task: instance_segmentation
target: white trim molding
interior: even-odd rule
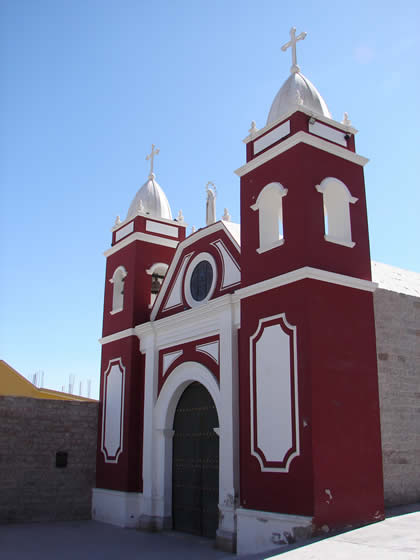
[[[103,337],[98,340],[101,345],[103,345],[132,336],[136,336],[136,333],[134,328],[130,328],[125,330]]]
[[[287,138],[282,142],[246,163],[234,172],[241,177],[254,170],[267,162],[297,145],[303,143],[319,149],[346,160],[354,163],[358,165],[363,166],[368,163],[368,159],[340,146],[312,135],[303,131],[299,131],[291,137]]]
[[[300,105],[286,113],[276,121],[269,124],[258,130],[254,133],[247,136],[243,141],[246,144],[251,141],[256,140],[268,131],[275,129],[280,124],[281,124],[287,120],[298,111],[307,115],[308,117],[313,118],[317,121],[323,122],[330,126],[348,133],[356,135],[359,131],[350,125],[346,125],[342,123],[321,115],[319,114],[315,114],[312,110],[308,109],[301,105]]]
[[[122,240],[108,249],[103,253],[105,257],[109,257],[110,255],[114,254],[120,250],[133,242],[137,241],[141,241],[168,247],[176,248],[179,242],[174,240],[169,239],[158,236],[139,232],[135,232]]]
[[[252,296],[275,288],[306,279],[316,280],[370,292],[374,292],[379,285],[374,282],[340,274],[310,267],[302,267],[302,268],[271,278],[249,286],[239,289],[233,294],[233,298],[238,300]]]
[[[250,412],[251,426],[250,433],[251,439],[250,446],[252,455],[257,458],[262,472],[288,472],[293,459],[300,455],[298,383],[296,327],[288,323],[285,313],[260,319],[256,330],[249,340],[250,370]]]
[[[119,456],[123,451],[124,406],[125,400],[125,373],[126,369],[123,364],[121,357],[109,361],[107,369],[104,373],[103,382],[104,383],[103,392],[102,426],[101,441],[101,449],[106,463],[118,463]]]
[[[193,308],[200,306],[208,302],[211,298],[215,289],[218,274],[216,262],[213,256],[207,252],[200,252],[190,262],[186,271],[184,279],[184,292],[185,298],[189,306]],[[195,300],[191,291],[191,279],[196,267],[202,262],[207,262],[211,266],[212,272],[212,280],[210,288],[205,297],[201,300]]]

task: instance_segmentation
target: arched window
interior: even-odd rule
[[[159,292],[165,276],[166,272],[168,268],[168,265],[164,263],[156,263],[149,268],[151,269],[146,270],[146,274],[151,275],[151,286],[150,303],[149,307],[152,307],[156,299]]]
[[[113,314],[117,313],[123,310],[124,300],[124,284],[127,273],[126,269],[122,266],[119,266],[114,272],[112,277],[110,281],[113,285],[113,290],[112,309],[110,313]]]
[[[327,241],[353,248],[355,244],[352,240],[350,213],[350,203],[355,204],[358,199],[352,196],[346,185],[341,181],[332,177],[326,177],[320,184],[316,186],[317,191],[323,194],[324,217],[325,233],[324,237]]]
[[[284,243],[282,198],[287,195],[288,190],[276,181],[265,186],[259,194],[255,204],[251,206],[251,210],[259,210],[259,247],[256,252],[260,253],[267,251]]]

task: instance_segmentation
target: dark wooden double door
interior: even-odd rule
[[[219,426],[217,413],[214,402],[206,389],[200,383],[194,382],[187,387],[181,396],[176,411],[174,420],[172,490],[173,528],[176,530],[209,537],[215,537],[218,524],[219,472],[219,439],[213,428]]]

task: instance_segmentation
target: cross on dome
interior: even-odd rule
[[[291,46],[292,54],[292,61],[291,74],[300,72],[300,68],[297,64],[296,45],[297,41],[302,40],[307,36],[307,32],[301,32],[296,38],[296,27],[291,27],[290,34],[291,38],[289,42],[285,43],[280,49],[285,52]]]
[[[146,156],[146,160],[149,161],[150,159],[151,163],[151,164],[149,176],[151,178],[153,175],[154,177],[154,156],[159,154],[160,150],[158,147],[155,151],[155,146],[156,145],[152,144],[152,148],[151,153]]]

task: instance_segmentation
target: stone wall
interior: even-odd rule
[[[420,298],[381,289],[374,294],[380,398],[385,500],[385,506],[404,504],[420,501]]]
[[[91,515],[91,490],[95,483],[98,402],[59,401],[19,397],[0,397],[0,523],[10,522],[89,519]],[[67,452],[68,456],[67,466],[62,468],[56,467],[56,452]]]

